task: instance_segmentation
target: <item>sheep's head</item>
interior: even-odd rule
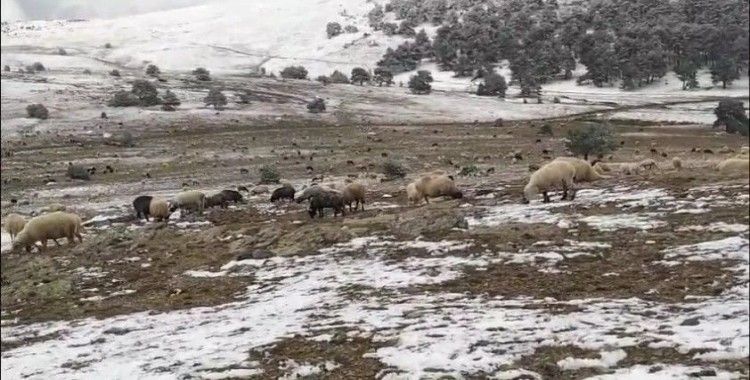
[[[457,191],[453,192],[452,197],[454,199],[459,199],[463,198],[463,193],[459,190],[455,190]]]
[[[14,252],[20,252],[21,248],[25,248],[26,251],[30,253],[31,249],[30,239],[26,231],[21,231],[16,236],[14,242],[13,240],[11,251]]]

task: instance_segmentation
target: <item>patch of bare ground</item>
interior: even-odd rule
[[[288,374],[285,370],[290,361],[300,364],[306,364],[316,366],[322,370],[314,378],[339,380],[362,379],[371,379],[376,378],[380,371],[387,367],[375,358],[367,357],[367,353],[371,353],[385,344],[373,342],[371,338],[353,337],[347,337],[344,330],[331,330],[332,338],[328,341],[316,341],[298,335],[290,338],[283,339],[267,347],[261,347],[250,351],[250,359],[258,361],[264,373],[258,377],[265,379],[276,379]],[[333,362],[338,366],[331,370],[326,370],[325,362]]]

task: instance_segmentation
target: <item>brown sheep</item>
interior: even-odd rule
[[[165,199],[161,198],[153,198],[150,203],[149,208],[149,215],[157,221],[161,221],[168,220],[171,214],[170,207],[169,203]]]
[[[36,245],[36,242],[41,242],[42,246],[38,248],[40,252],[47,249],[47,239],[52,239],[58,247],[59,244],[56,239],[66,237],[69,244],[74,244],[76,236],[81,243],[82,239],[81,233],[83,232],[81,219],[75,214],[63,212],[55,212],[43,215],[31,219],[20,232],[13,243],[13,250],[16,251],[23,246],[27,252],[31,252],[31,247]]]
[[[738,174],[742,174],[747,175],[750,170],[750,160],[746,158],[731,158],[723,161],[719,163],[716,167],[720,173],[725,174],[731,175]]]
[[[579,158],[573,157],[559,157],[554,160],[557,161],[564,161],[570,163],[574,167],[576,172],[574,179],[577,183],[582,182],[589,182],[601,179],[605,179],[606,177],[601,175],[598,171],[594,169],[588,161]]]
[[[448,196],[454,199],[459,199],[463,197],[462,193],[456,186],[454,181],[449,177],[445,175],[428,175],[422,177],[415,182],[415,187],[421,198],[423,198],[427,204],[429,202],[429,198],[432,198],[444,196]]]

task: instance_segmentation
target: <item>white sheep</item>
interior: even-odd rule
[[[150,203],[149,208],[149,213],[151,217],[158,221],[168,220],[171,214],[170,209],[170,205],[166,199],[160,198],[153,198]]]
[[[175,196],[175,200],[171,207],[171,212],[178,208],[182,210],[197,211],[200,215],[205,207],[205,194],[199,191],[194,190],[190,190],[179,193]]]
[[[5,230],[9,233],[11,237],[11,241],[14,241],[16,236],[24,227],[26,223],[26,219],[22,216],[18,214],[12,213],[7,215],[4,223]]]
[[[419,203],[422,198],[416,187],[416,182],[410,182],[406,187],[407,198],[408,202],[415,205]]]
[[[13,250],[17,251],[20,247],[24,247],[27,252],[31,252],[31,247],[36,245],[36,242],[41,242],[42,246],[38,248],[40,252],[46,249],[48,239],[52,239],[56,245],[60,246],[56,239],[66,237],[69,244],[74,244],[76,236],[81,243],[82,239],[81,234],[83,230],[81,218],[75,214],[58,211],[35,217],[28,221],[22,231],[19,232],[13,244]]]
[[[429,203],[429,198],[432,198],[444,196],[449,196],[454,199],[459,199],[463,197],[462,192],[457,187],[454,181],[449,177],[445,175],[436,175],[432,174],[430,175],[423,176],[415,182],[415,187],[420,199],[424,199],[426,203]]]
[[[747,158],[729,158],[719,163],[716,167],[720,173],[730,175],[735,174],[739,174],[744,173],[746,176],[750,170],[750,160]]]
[[[561,160],[555,160],[545,165],[533,173],[523,191],[523,203],[528,203],[533,199],[541,192],[545,203],[550,201],[548,191],[553,188],[560,187],[563,191],[563,200],[567,198],[571,200],[575,199],[575,185],[574,178],[576,174],[576,169],[574,165],[567,161]]]
[[[360,205],[364,212],[365,196],[366,191],[365,187],[361,184],[357,182],[350,182],[352,183],[347,183],[342,191],[342,197],[345,205],[349,206],[350,211],[352,211],[352,203],[356,202],[354,209],[358,209]]]
[[[601,179],[607,178],[594,169],[588,161],[579,158],[573,157],[559,157],[554,160],[557,161],[564,161],[570,163],[574,167],[576,172],[574,179],[577,183],[584,182],[589,182]]]

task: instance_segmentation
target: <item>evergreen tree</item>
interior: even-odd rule
[[[493,72],[487,72],[483,77],[484,80],[483,83],[479,84],[477,91],[477,95],[484,96],[498,96],[504,99],[507,88],[507,84],[505,78],[501,75],[497,74]]]
[[[369,82],[370,78],[370,74],[364,69],[359,67],[355,67],[357,68],[352,69],[351,76],[351,82],[353,83],[357,83],[361,85],[365,82]]]
[[[426,70],[419,70],[416,75],[410,77],[408,85],[412,93],[419,94],[429,94],[431,91],[431,87],[430,83],[433,82],[433,79],[430,72]]]
[[[146,80],[139,80],[134,81],[132,85],[131,93],[135,95],[139,100],[140,106],[151,106],[159,104],[160,102],[157,91],[154,85],[150,82]]]
[[[223,106],[227,105],[227,99],[226,97],[219,88],[213,88],[209,90],[208,95],[204,99],[204,103],[208,106],[213,106],[217,110],[223,109]]]
[[[146,75],[154,77],[158,76],[160,74],[160,70],[157,66],[153,64],[149,64],[146,69],[145,74],[146,72]]]
[[[722,88],[726,89],[727,85],[731,85],[734,80],[739,79],[739,74],[736,62],[732,58],[726,57],[721,57],[711,66],[711,77],[713,83],[722,83]]]
[[[693,61],[688,59],[685,59],[680,61],[674,69],[674,71],[677,76],[682,83],[682,90],[697,88],[698,84],[696,77],[697,69],[697,65]]]
[[[393,74],[389,70],[381,68],[376,68],[374,71],[373,80],[381,87],[384,83],[387,87],[393,84]]]
[[[338,35],[342,33],[342,29],[341,25],[337,22],[329,22],[326,26],[326,30],[327,36],[329,39]]]
[[[168,89],[165,93],[162,99],[162,104],[171,106],[176,107],[174,106],[178,106],[182,103],[180,101],[174,93]]]
[[[335,70],[329,77],[330,82],[333,83],[338,83],[349,84],[350,82],[346,75],[337,70]]]

